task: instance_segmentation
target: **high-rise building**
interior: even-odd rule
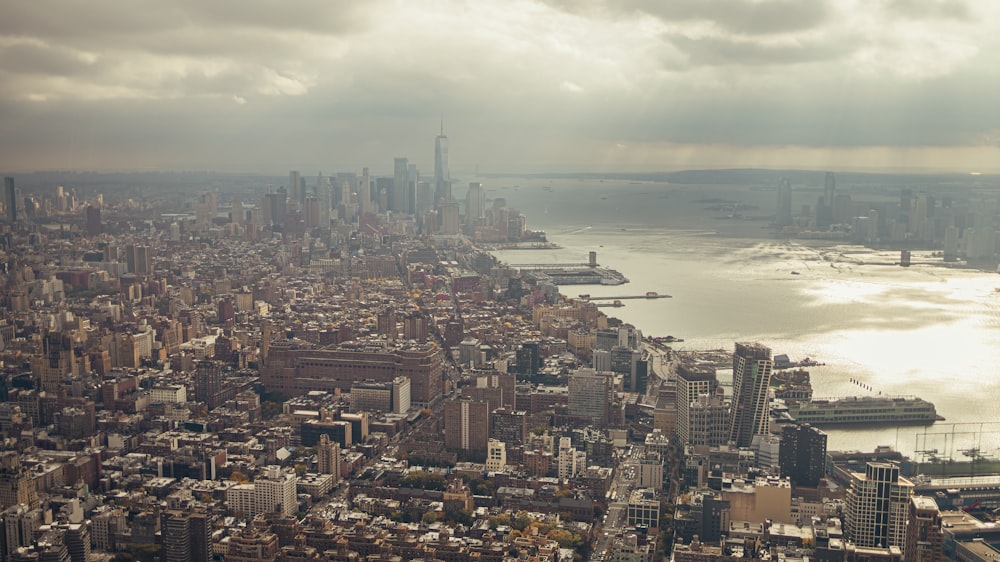
[[[392,187],[389,194],[389,210],[396,212],[408,213],[412,211],[409,209],[408,178],[408,158],[394,158],[394,175]]]
[[[444,409],[445,447],[451,450],[460,450],[485,452],[487,448],[489,428],[489,404],[472,400],[466,397],[447,402]]]
[[[319,224],[320,228],[329,228],[331,218],[332,196],[332,186],[329,178],[325,177],[320,172],[317,179],[316,195],[319,207]]]
[[[904,547],[908,508],[914,485],[910,481],[900,476],[899,465],[880,462],[868,462],[864,474],[854,472],[851,476],[851,483],[846,495],[846,511],[844,521],[845,537],[859,547]]]
[[[276,225],[283,228],[287,217],[287,195],[284,191],[280,190],[276,192],[266,194],[264,204],[269,213],[265,213],[265,222],[272,225]]]
[[[234,224],[243,224],[246,218],[244,209],[241,198],[234,197],[231,202],[230,222]]]
[[[409,410],[411,402],[410,397],[411,384],[409,378],[401,376],[395,378],[391,381],[378,381],[372,380],[354,381],[350,387],[351,412],[373,412],[394,413],[398,414],[405,413]]]
[[[503,471],[507,463],[506,458],[506,447],[504,442],[496,439],[489,439],[487,448],[486,469],[489,472]]]
[[[72,523],[59,526],[64,533],[64,540],[69,556],[69,562],[91,562],[91,538],[88,525],[83,523]]]
[[[191,559],[190,522],[186,512],[178,510],[168,510],[161,513],[161,530],[163,539],[162,558],[165,562],[183,562]]]
[[[823,196],[825,205],[832,207],[835,195],[836,185],[836,178],[834,172],[826,172],[824,179],[824,194]]]
[[[32,358],[32,373],[35,378],[40,389],[52,393],[57,393],[60,387],[67,379],[71,379],[79,375],[79,363],[74,360],[73,340],[67,335],[54,332],[50,332],[43,335],[41,353]]]
[[[677,367],[676,380],[676,412],[675,431],[680,442],[686,444],[690,442],[690,421],[689,412],[691,404],[695,402],[700,395],[710,395],[714,393],[718,383],[714,370],[700,370],[684,364]]]
[[[782,428],[781,441],[779,452],[779,463],[781,475],[789,477],[792,482],[800,486],[813,487],[817,486],[820,480],[825,474],[825,468],[827,441],[826,433],[807,424],[789,425]]]
[[[37,508],[31,509],[24,504],[17,504],[0,513],[0,560],[9,560],[11,555],[19,548],[30,546],[34,541],[35,534],[44,522],[42,509]]]
[[[778,186],[775,225],[781,227],[792,225],[792,204],[791,199],[792,191],[789,178],[782,178]]]
[[[91,205],[86,206],[86,231],[89,236],[95,236],[101,234],[103,231],[103,227],[101,221],[101,208]]]
[[[17,193],[14,180],[12,177],[5,177],[4,182],[5,186],[4,201],[6,208],[6,216],[9,222],[13,223],[17,221]]]
[[[475,387],[492,388],[499,388],[501,392],[500,405],[512,409],[516,403],[516,376],[509,374],[496,374],[478,375],[474,383]]]
[[[371,181],[368,167],[362,169],[362,175],[358,190],[358,196],[359,214],[362,215],[373,212],[373,205],[371,189]]]
[[[104,551],[116,551],[118,542],[128,529],[128,520],[124,511],[121,507],[109,508],[105,506],[102,511],[91,516],[91,534],[94,547]]]
[[[567,479],[574,478],[586,468],[586,451],[579,451],[573,447],[570,437],[561,437],[559,441],[557,452],[558,452],[557,462],[558,478],[563,479]]]
[[[754,434],[767,434],[769,421],[768,402],[768,391],[772,368],[771,348],[755,343],[737,343],[733,359],[733,395],[730,419],[730,433],[729,440],[740,447],[749,447]]]
[[[256,478],[253,483],[254,488],[253,497],[254,514],[278,511],[287,515],[295,514],[298,508],[296,492],[297,478],[294,471],[276,466],[268,466],[263,473]]]
[[[407,170],[407,184],[408,212],[412,214],[418,215],[427,210],[418,208],[418,188],[420,183],[419,178],[419,172],[415,164],[409,163]]]
[[[496,409],[490,414],[491,418],[490,429],[491,427],[491,437],[510,445],[520,445],[524,443],[527,436],[527,412],[514,410],[506,407]]]
[[[440,134],[435,138],[435,189],[434,194],[435,206],[452,201],[450,174],[448,158],[448,138],[444,135],[443,128],[443,119],[442,121]]]
[[[638,392],[637,376],[639,363],[641,360],[641,352],[625,346],[618,345],[613,347],[610,351],[610,371],[623,375],[623,390],[626,392]]]
[[[823,195],[818,199],[815,211],[815,218],[816,226],[820,228],[827,228],[834,222],[833,211],[836,184],[835,175],[831,172],[826,172],[825,178]]]
[[[221,369],[218,363],[208,360],[201,360],[196,366],[194,381],[195,391],[195,401],[205,403],[210,410],[215,408],[220,405],[220,396],[222,392],[222,382]]]
[[[729,405],[725,400],[723,388],[719,387],[713,394],[699,394],[695,400],[691,402],[688,408],[688,445],[703,445],[713,447],[727,444],[729,434]]]
[[[571,415],[590,419],[592,424],[602,428],[608,424],[610,416],[611,400],[613,396],[612,380],[609,375],[598,373],[592,369],[583,368],[578,370],[570,375],[568,383],[568,408]]]
[[[466,225],[472,227],[481,219],[485,218],[485,192],[480,182],[470,182],[466,198],[466,212],[465,219]]]
[[[305,199],[305,195],[304,190],[301,189],[300,172],[298,171],[289,171],[288,199],[294,202],[294,208],[301,209]]]
[[[441,219],[440,234],[445,235],[455,235],[460,233],[459,204],[452,202],[441,204],[440,209]]]
[[[321,434],[317,446],[317,469],[320,474],[331,474],[335,476],[335,480],[339,480],[340,474],[340,448],[338,443],[330,440],[328,434]]]
[[[904,562],[942,562],[946,559],[943,552],[944,535],[942,527],[942,519],[937,503],[933,498],[922,496],[913,496],[908,506],[905,540],[905,544],[903,548]]]

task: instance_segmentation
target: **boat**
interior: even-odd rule
[[[799,275],[801,274],[797,271],[791,271],[791,275]]]
[[[658,293],[655,291],[649,291],[644,295],[648,298],[654,298],[658,296]]]
[[[788,403],[788,415],[797,422],[819,426],[830,425],[848,425],[855,424],[896,426],[901,425],[928,425],[945,419],[937,414],[934,404],[920,398],[911,396],[853,396],[855,397],[824,398]]]

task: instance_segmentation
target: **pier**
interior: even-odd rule
[[[550,282],[556,285],[617,285],[628,283],[628,279],[619,272],[609,268],[599,266],[596,252],[590,251],[588,263],[547,263],[507,264],[532,276],[537,280]]]
[[[587,296],[585,300],[595,301],[600,300],[618,300],[641,299],[649,299],[672,298],[672,295],[660,294],[648,294],[643,295],[608,296]],[[584,298],[582,294],[580,298]]]
[[[585,263],[546,263],[542,264],[509,264],[511,267],[522,270],[537,270],[560,269],[575,269],[594,268],[598,266]]]

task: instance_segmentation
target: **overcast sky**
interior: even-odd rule
[[[40,169],[144,169],[327,173],[364,167],[391,172],[393,156],[408,156],[425,174],[433,171],[433,141],[443,112],[453,169],[485,171],[639,171],[707,167],[784,167],[1000,171],[1000,2],[977,0],[404,0],[211,0],[69,0],[35,1],[4,0],[0,20],[0,169],[13,172]]]

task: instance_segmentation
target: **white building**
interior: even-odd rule
[[[287,515],[293,515],[297,510],[297,498],[296,494],[297,478],[293,470],[289,469],[283,469],[278,466],[267,466],[262,474],[258,476],[252,484],[245,484],[233,486],[226,491],[226,499],[229,506],[233,511],[241,514],[245,518],[250,519],[259,514],[278,510]]]
[[[559,441],[558,456],[557,460],[558,466],[558,478],[563,479],[570,479],[575,477],[585,469],[587,464],[585,451],[578,451],[572,447],[571,439],[568,437],[561,437]]]
[[[270,466],[265,469],[264,474],[257,477],[254,483],[254,515],[278,510],[287,515],[293,515],[297,510],[296,490],[297,478],[293,470],[276,466]]]
[[[151,403],[179,403],[183,404],[187,401],[186,390],[185,386],[181,385],[157,385],[150,389],[150,399]]]
[[[487,448],[486,469],[489,472],[496,472],[503,471],[506,466],[506,447],[504,442],[496,439],[489,439]]]
[[[888,463],[868,462],[865,473],[853,473],[850,487],[846,496],[846,509],[844,523],[845,536],[859,547],[878,547],[887,548],[892,546],[903,547],[905,542],[905,534],[907,519],[907,510],[914,486],[910,481],[900,476],[898,465]]]
[[[631,492],[627,506],[627,526],[634,526],[658,527],[660,515],[660,501],[655,491],[650,489],[638,489]]]

